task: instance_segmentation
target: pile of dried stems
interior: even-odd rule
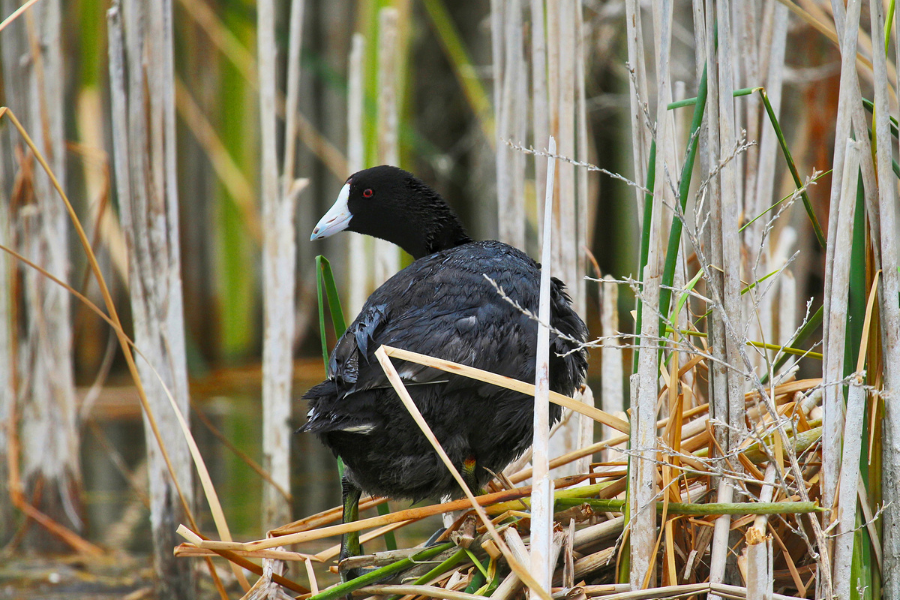
[[[673,393],[666,385],[658,397],[670,416],[657,422],[659,447],[655,472],[660,491],[654,502],[661,533],[654,549],[662,583],[682,583],[632,592],[629,584],[616,584],[616,570],[627,560],[628,532],[622,512],[626,509],[628,422],[555,394],[551,401],[581,411],[620,434],[551,461],[557,467],[602,452],[609,460],[592,464],[589,472],[556,480],[553,549],[556,555],[553,596],[623,598],[686,597],[713,591],[727,598],[746,598],[744,587],[709,584],[709,553],[716,518],[729,514],[738,568],[746,575],[753,546],[769,544],[772,550],[774,590],[804,597],[815,577],[815,562],[810,551],[810,518],[816,518],[822,425],[816,410],[821,398],[819,379],[799,380],[788,378],[770,390],[789,433],[790,447],[782,446],[773,432],[772,418],[761,408],[757,392],[745,394],[746,421],[767,444],[749,443],[719,459],[708,458],[718,454],[707,404],[694,404],[692,393]],[[273,530],[266,539],[244,543],[209,541],[183,526],[178,532],[188,541],[175,549],[178,557],[220,556],[306,563],[289,574],[274,580],[297,594],[322,600],[354,594],[438,598],[512,597],[524,586],[519,576],[510,569],[493,536],[476,516],[468,498],[442,504],[413,508],[340,525],[341,509],[337,507]],[[315,568],[326,569],[339,552],[337,545],[313,555],[286,550],[291,545],[362,530],[364,543],[430,516],[453,512],[456,521],[433,546],[388,551],[349,559],[342,567],[374,567],[372,572],[352,582],[319,589]],[[530,486],[520,484],[531,477],[531,469],[525,468],[497,478],[477,500],[518,563],[528,563]],[[386,347],[383,354],[529,393],[535,386],[449,362]],[[728,477],[744,496],[741,503],[709,503],[710,492],[722,477]],[[790,453],[800,462],[809,501],[801,501],[797,493],[784,491],[794,477],[784,466]],[[662,371],[663,377],[704,378],[706,361],[694,360],[674,372]],[[360,505],[363,510],[385,501],[374,497]],[[265,572],[280,573],[280,567]]]

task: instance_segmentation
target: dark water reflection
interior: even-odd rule
[[[92,412],[94,424],[85,426],[82,447],[88,539],[102,546],[142,554],[150,552],[152,545],[148,510],[141,495],[135,491],[123,474],[123,468],[146,495],[145,449],[143,425],[133,389],[112,392]],[[193,434],[208,468],[234,538],[243,541],[264,537],[261,521],[262,480],[244,461],[219,441],[200,420],[195,417],[191,419]],[[298,434],[292,437],[292,467],[293,517],[299,519],[340,505],[340,490],[335,458],[313,435]],[[233,444],[261,464],[261,401],[258,393],[231,390],[226,396],[206,391],[206,396],[194,393],[194,399],[214,426]],[[396,533],[400,546],[411,546],[427,538],[440,524],[439,518],[432,518]],[[201,529],[216,538],[215,527],[201,488],[197,482],[195,492]],[[298,427],[305,422],[306,402],[296,398],[293,409],[293,426]],[[317,552],[336,543],[336,538],[293,547],[298,551]],[[319,380],[294,383],[296,397]],[[368,544],[365,550],[374,551],[385,549],[381,540]],[[400,510],[411,506],[406,502],[391,502],[391,510]]]
[[[140,494],[136,492],[123,473],[123,467],[142,488],[146,487],[144,430],[139,411],[133,409],[110,411],[112,416],[99,409],[94,411],[95,424],[85,428],[82,446],[88,538],[102,545],[117,545],[133,552],[147,552],[151,547],[148,512]],[[237,539],[255,539],[264,535],[260,518],[262,480],[244,461],[219,441],[199,419],[192,418],[193,434],[206,463],[233,535]],[[293,512],[295,518],[301,518],[340,504],[340,490],[334,456],[311,435],[295,435],[292,439],[292,490],[294,495]],[[261,399],[255,395],[237,393],[226,396],[195,398],[206,416],[227,439],[254,460],[261,464]],[[205,531],[214,531],[211,515],[197,483],[198,515]],[[294,404],[294,425],[298,426],[305,421],[306,404],[298,399]],[[127,404],[129,395],[124,394],[122,402]]]

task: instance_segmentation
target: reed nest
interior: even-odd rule
[[[629,421],[557,395],[551,400],[585,414],[617,432],[613,436],[554,459],[550,465],[555,468],[588,456],[599,458],[585,473],[555,479],[552,597],[626,599],[700,597],[712,592],[723,598],[747,598],[745,587],[710,584],[711,543],[716,522],[725,514],[730,520],[729,548],[742,580],[747,578],[748,553],[761,544],[771,548],[774,598],[806,597],[815,581],[816,565],[811,520],[824,518],[819,503],[821,379],[795,379],[792,371],[777,385],[768,389],[790,443],[786,447],[775,433],[775,418],[761,405],[758,392],[745,393],[747,436],[736,450],[725,454],[716,442],[715,428],[720,426],[685,382],[705,379],[705,360],[693,360],[664,374],[665,383],[658,397],[663,418],[657,422],[656,489],[654,505],[632,507],[628,491]],[[477,499],[497,533],[491,533],[477,516],[468,498],[406,509],[341,525],[340,506],[269,531],[267,538],[243,543],[207,540],[183,525],[178,532],[187,540],[174,550],[178,557],[220,556],[246,569],[252,559],[262,560],[261,576],[243,598],[260,598],[274,592],[284,597],[325,600],[347,596],[387,596],[407,600],[430,598],[460,599],[486,597],[505,599],[524,596],[526,587],[498,546],[498,535],[520,565],[528,565],[530,521],[531,469],[520,462],[495,478]],[[454,522],[433,545],[402,548],[345,559],[340,568],[368,567],[372,569],[355,580],[322,588],[318,579],[336,579],[338,544],[313,555],[289,550],[293,545],[359,531],[364,544],[430,516],[450,514]],[[625,582],[629,552],[629,517],[635,511],[656,511],[659,534],[654,549],[653,580],[664,585],[635,590]],[[533,394],[534,386],[461,365],[386,347],[385,354]],[[716,491],[723,477],[735,487],[733,502],[718,503]],[[789,455],[798,460],[804,480],[798,483],[788,467]],[[366,498],[360,505],[361,512],[385,502],[386,498]],[[801,500],[798,484],[809,500]]]

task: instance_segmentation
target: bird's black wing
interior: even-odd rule
[[[323,418],[328,414],[327,429],[363,427],[367,417],[364,407],[352,406],[352,397],[360,391],[391,387],[374,353],[382,345],[388,345],[488,370],[516,379],[533,380],[537,323],[503,298],[485,277],[489,277],[521,306],[537,312],[540,274],[539,266],[524,253],[499,242],[480,242],[432,254],[417,261],[391,278],[371,295],[359,315],[338,342],[330,358],[328,380],[309,391],[306,397],[323,405],[314,407],[309,420],[320,419],[319,427],[327,426]],[[497,387],[405,361],[393,360],[398,372],[407,385],[441,385],[451,389],[466,388],[479,397],[496,393]],[[554,325],[583,340],[586,336],[584,325],[571,308],[560,283],[554,280],[553,293],[554,314]],[[578,352],[564,360],[576,363],[567,379],[579,385],[584,378],[585,360],[583,352]],[[555,338],[552,347],[555,352],[567,352],[572,344]],[[311,422],[305,430],[318,430]]]

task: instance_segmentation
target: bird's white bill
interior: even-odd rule
[[[346,229],[353,216],[348,207],[350,184],[346,183],[342,188],[335,203],[321,219],[313,230],[310,239],[311,241],[324,238]]]

